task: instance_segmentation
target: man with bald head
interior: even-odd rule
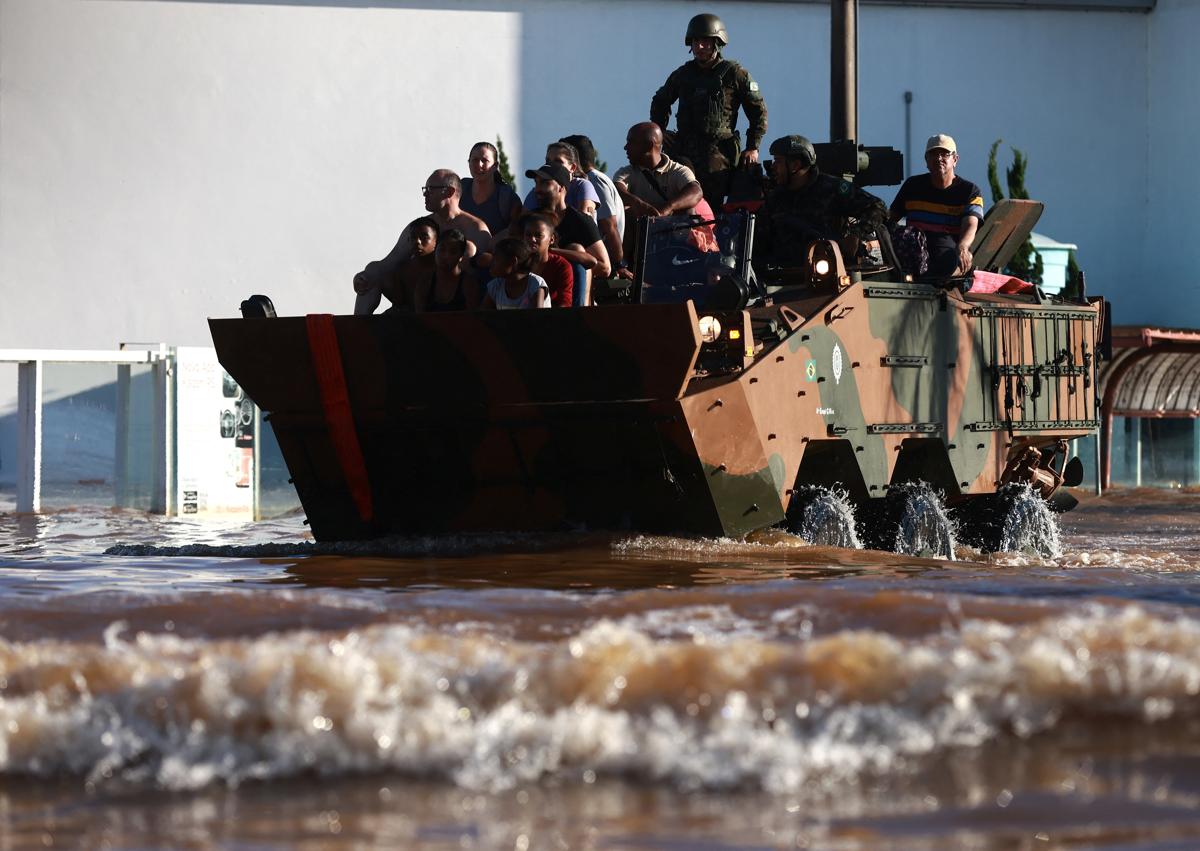
[[[468,256],[474,256],[476,263],[491,261],[483,256],[490,250],[491,234],[484,221],[460,208],[461,180],[453,170],[437,169],[429,176],[422,190],[425,209],[438,224],[442,232],[455,228],[463,232],[468,240]],[[372,314],[379,304],[382,289],[395,278],[398,269],[411,253],[411,238],[407,228],[399,236],[395,246],[384,258],[368,263],[366,267],[354,276],[353,282],[356,295],[355,314]]]
[[[703,197],[702,189],[691,169],[670,159],[663,151],[663,136],[661,128],[653,122],[642,122],[629,128],[625,149],[630,164],[617,171],[613,179],[629,215],[634,218],[646,216],[669,216],[677,213],[691,214]]]
[[[712,210],[704,198],[702,188],[695,175],[689,167],[673,161],[663,152],[663,132],[654,122],[643,122],[629,128],[625,149],[630,164],[617,171],[612,180],[625,204],[628,216],[633,219],[648,216],[697,215],[706,221],[712,220]],[[711,223],[694,229],[695,245],[705,252],[716,249]],[[632,274],[626,262],[617,273],[620,277],[631,278]],[[627,245],[626,255],[634,256],[634,245]],[[627,229],[627,237],[634,233],[636,229]]]

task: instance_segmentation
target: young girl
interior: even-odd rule
[[[502,238],[494,247],[490,272],[494,277],[487,285],[482,308],[507,309],[550,308],[547,284],[541,277],[530,272],[533,261],[533,253],[527,244],[515,238]]]
[[[416,291],[426,284],[434,270],[436,250],[440,228],[437,222],[430,217],[423,217],[412,222],[406,227],[411,241],[411,254],[399,267],[392,282],[382,289],[383,294],[392,302],[392,310],[403,311],[411,311],[414,307]]]
[[[414,308],[416,312],[430,311],[434,312],[476,309],[479,305],[478,286],[474,275],[465,271],[468,247],[468,242],[464,232],[455,227],[440,234],[435,253],[435,268],[430,278],[423,282],[419,282],[415,291]]]
[[[554,220],[542,213],[530,213],[521,218],[523,238],[534,254],[532,270],[546,281],[552,306],[557,307],[571,307],[573,291],[573,271],[570,263],[554,250],[557,239]]]

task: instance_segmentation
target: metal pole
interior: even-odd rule
[[[117,366],[117,388],[115,448],[115,477],[116,503],[118,507],[132,507],[130,475],[130,424],[132,405],[132,387],[131,366],[126,363]]]
[[[857,0],[831,0],[831,141],[851,141],[857,138]]]
[[[904,91],[905,115],[905,140],[904,163],[904,171],[906,180],[912,173],[911,161],[912,163],[912,109],[913,95],[912,91]]]
[[[175,485],[174,476],[175,435],[173,377],[174,354],[160,350],[160,359],[153,363],[154,404],[153,417],[153,489],[150,509],[152,513],[171,514],[174,510]]]
[[[252,484],[252,514],[255,521],[262,521],[261,490],[262,427],[262,410],[255,404],[254,409],[253,429]]]
[[[1142,457],[1143,453],[1142,440],[1142,418],[1136,417],[1129,420],[1133,423],[1134,465],[1135,469],[1134,480],[1136,487],[1142,487]]]
[[[1188,483],[1193,486],[1200,483],[1200,419],[1192,417],[1191,421],[1193,426],[1192,461],[1192,480]]]
[[[18,363],[18,465],[16,510],[21,513],[32,513],[40,511],[43,429],[42,391],[43,387],[43,364],[40,360]]]
[[[1200,419],[1196,419],[1193,415],[1192,422],[1192,481],[1189,481],[1188,485],[1200,485]]]

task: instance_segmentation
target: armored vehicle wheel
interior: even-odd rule
[[[1024,552],[1052,558],[1061,552],[1057,520],[1049,504],[1026,485],[1008,485],[993,495],[971,498],[955,509],[954,513],[964,542],[984,552]]]
[[[816,486],[797,489],[790,504],[785,521],[788,530],[814,545],[857,549],[861,548],[855,525],[854,509],[846,492]]]
[[[950,518],[939,493],[925,483],[906,483],[891,487],[887,496],[873,504],[866,522],[867,544],[873,548],[911,555],[929,556],[953,559],[955,543],[955,524]]]

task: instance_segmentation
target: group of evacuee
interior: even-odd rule
[[[624,205],[611,180],[595,167],[595,148],[586,136],[570,136],[548,145],[545,165],[525,173],[535,184],[524,200],[498,174],[498,151],[490,142],[479,142],[470,149],[468,164],[471,177],[461,178],[449,169],[434,170],[422,188],[427,215],[408,223],[388,256],[368,264],[354,279],[357,313],[373,313],[385,297],[393,310],[420,312],[459,310],[567,307],[589,304],[589,282],[594,277],[606,277],[623,261]]]
[[[710,224],[738,169],[759,169],[759,144],[766,132],[767,111],[759,86],[744,68],[721,55],[730,38],[723,22],[716,15],[700,14],[690,20],[683,42],[693,58],[673,72],[651,101],[651,121],[633,125],[624,145],[629,162],[610,178],[596,168],[596,149],[586,135],[569,135],[547,145],[545,165],[524,172],[535,184],[523,201],[498,175],[498,150],[488,142],[478,142],[469,150],[467,179],[446,168],[433,171],[422,190],[427,215],[410,223],[386,258],[370,263],[354,277],[355,313],[372,313],[386,297],[394,310],[423,312],[485,308],[537,308],[591,305],[593,281],[614,276],[632,278],[627,262],[626,218],[691,214]],[[939,133],[928,140],[925,155],[928,173],[909,177],[888,209],[881,200],[844,179],[821,173],[814,146],[802,135],[783,136],[770,144],[769,187],[759,211],[760,233],[754,262],[789,267],[814,239],[838,240],[848,260],[863,251],[867,243],[903,218],[906,226],[892,232],[902,268],[918,276],[943,277],[968,273],[972,263],[970,247],[983,212],[980,188],[954,174],[959,157],[953,138]],[[745,112],[749,124],[744,151],[736,127],[739,112]],[[696,234],[706,251],[717,250],[711,234]],[[664,133],[676,103],[676,131]]]

